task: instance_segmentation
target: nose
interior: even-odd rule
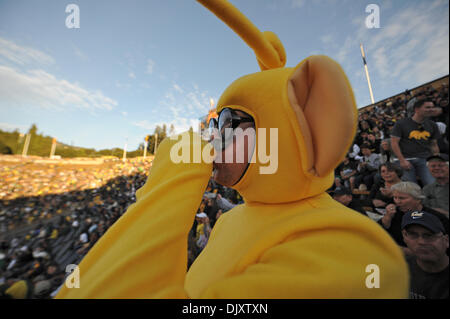
[[[417,244],[421,246],[426,246],[427,244],[424,239],[423,236],[424,235],[420,235],[418,239],[417,240]]]

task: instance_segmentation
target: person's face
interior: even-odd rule
[[[416,114],[423,117],[428,117],[433,116],[433,115],[435,111],[434,103],[432,102],[425,102],[422,106],[416,109]]]
[[[385,166],[382,166],[380,170],[380,173],[383,180],[387,182],[392,182],[398,180],[399,180],[399,178],[395,171],[391,170],[387,170],[389,169]]]
[[[442,232],[437,234],[435,234],[428,229],[422,226],[418,225],[410,225],[405,228],[402,232],[403,236],[405,242],[408,247],[418,259],[427,262],[437,262],[444,256],[449,245],[448,235],[444,235]]]
[[[252,156],[256,141],[255,126],[253,122],[243,122],[237,127],[243,130],[236,130],[233,138],[233,142],[228,145],[220,154],[216,154],[216,158],[213,162],[213,179],[218,183],[225,186],[230,187],[237,183],[242,176]],[[236,114],[242,117],[250,117],[243,112],[236,110]],[[243,159],[242,163],[237,162],[239,158]],[[217,160],[220,155],[222,160],[220,161]],[[229,163],[227,159],[233,159]]]
[[[361,151],[363,155],[368,157],[369,155],[370,157],[371,153],[370,149],[366,148],[362,148]]]
[[[381,144],[382,148],[387,151],[388,149],[389,151],[389,143],[386,141],[382,141]]]
[[[421,201],[408,194],[402,193],[394,190],[393,194],[393,198],[396,206],[403,212],[418,210],[420,206]]]
[[[47,268],[47,272],[49,275],[53,275],[56,271],[56,267],[52,265]]]
[[[442,161],[432,160],[428,162],[428,167],[433,177],[437,179],[441,179],[448,178],[449,176],[449,167],[447,163]]]
[[[361,123],[361,127],[364,129],[368,129],[369,127],[368,123],[364,121]]]

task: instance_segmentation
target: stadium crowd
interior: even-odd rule
[[[78,264],[87,252],[106,231],[127,209],[135,200],[135,191],[146,182],[151,162],[134,163],[128,162],[115,164],[110,171],[102,172],[102,176],[116,176],[108,180],[104,179],[104,185],[98,188],[81,188],[99,175],[94,175],[97,170],[84,169],[73,172],[65,171],[65,175],[76,174],[80,189],[61,193],[14,198],[0,201],[0,296],[18,298],[50,298],[63,282],[66,275],[66,266],[70,264]],[[64,175],[62,179],[51,181],[51,187],[64,186],[67,179]],[[21,179],[22,184],[37,184],[34,179]],[[30,186],[31,194],[35,194],[38,189]],[[39,173],[45,176],[45,170]],[[130,175],[122,174],[135,172]]]
[[[335,170],[335,184],[328,190],[335,200],[371,218],[387,231],[403,250],[411,272],[411,298],[448,298],[448,182],[449,178],[448,157],[448,84],[435,88],[430,85],[382,102],[360,112],[358,130],[353,144],[344,160]],[[0,296],[7,298],[52,298],[64,281],[66,275],[65,267],[70,264],[78,264],[93,245],[135,200],[135,191],[144,184],[150,167],[145,167],[137,174],[112,178],[102,187],[34,197],[23,197],[7,201],[0,201],[0,216],[1,232],[5,233],[23,224],[32,229],[19,235],[4,237],[0,247]],[[243,203],[243,199],[235,190],[224,187],[210,180],[198,210],[188,238],[188,268],[206,245],[212,229],[219,218],[236,205]]]

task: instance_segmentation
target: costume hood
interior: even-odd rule
[[[357,125],[357,109],[351,85],[341,67],[333,60],[325,56],[312,56],[302,61],[294,68],[285,68],[286,56],[282,43],[273,32],[261,32],[244,16],[230,4],[222,1],[206,0],[200,2],[213,12],[237,33],[254,51],[262,71],[244,76],[233,82],[223,93],[217,104],[217,114],[225,107],[241,110],[254,117],[256,130],[256,146],[251,163],[241,180],[233,186],[244,198],[247,203],[283,203],[296,201],[321,194],[332,185],[334,178],[334,169],[343,159],[353,140]],[[265,145],[265,154],[273,154],[277,151],[277,163],[262,163],[263,158],[258,154],[261,145]],[[278,168],[272,173],[266,173],[269,165],[274,165]],[[263,137],[260,129],[265,129],[265,140]],[[273,134],[273,129],[277,129],[277,138]]]

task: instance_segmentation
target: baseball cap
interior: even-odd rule
[[[205,214],[207,213],[202,212],[198,214],[196,214],[196,217],[202,218],[209,217]]]
[[[439,154],[433,155],[427,158],[427,161],[429,161],[433,159],[439,159],[445,162],[448,162],[449,160],[449,156],[445,154],[441,153]]]
[[[439,218],[432,214],[424,211],[416,211],[412,212],[409,212],[403,215],[401,227],[403,230],[406,226],[414,224],[420,225],[428,229],[434,233],[440,233],[438,232],[446,233],[443,225]]]

